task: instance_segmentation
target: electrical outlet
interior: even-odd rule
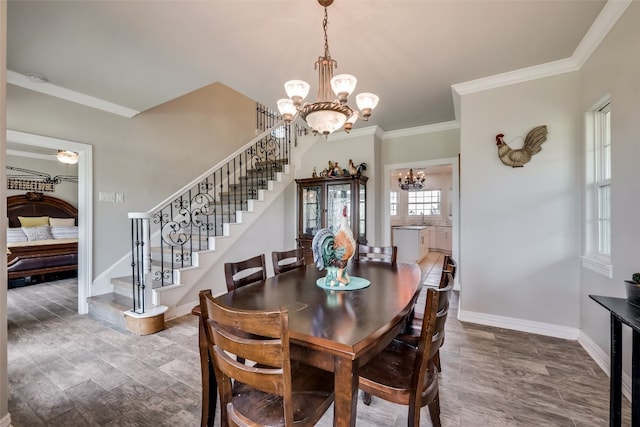
[[[115,196],[115,202],[118,203],[124,203],[124,194],[122,193],[116,193]]]

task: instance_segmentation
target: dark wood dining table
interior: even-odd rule
[[[347,291],[324,289],[316,285],[316,281],[327,273],[312,265],[290,271],[244,287],[217,297],[223,304],[237,308],[257,310],[269,310],[284,307],[288,308],[291,348],[291,357],[317,367],[333,372],[335,380],[334,426],[355,426],[358,391],[359,368],[385,347],[401,330],[418,297],[421,281],[420,268],[414,264],[399,264],[394,267],[385,264],[351,262],[348,269],[350,275],[367,279],[371,284],[363,289]],[[209,396],[209,390],[215,390],[215,379],[211,373],[212,368],[203,350],[201,341],[202,377],[208,380],[208,390],[203,390],[203,400],[208,402],[208,408],[215,412],[215,394]],[[213,421],[213,414],[209,414],[209,421],[203,419],[203,424]]]

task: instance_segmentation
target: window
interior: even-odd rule
[[[440,210],[441,190],[428,190],[426,191],[416,191],[408,192],[408,210],[409,216],[436,215],[440,215]]]
[[[598,251],[600,255],[610,256],[611,237],[610,232],[611,228],[610,209],[611,161],[610,108],[610,104],[606,104],[596,115],[596,178],[597,194],[598,216]]]
[[[586,126],[587,143],[586,170],[586,192],[585,196],[586,206],[585,253],[582,265],[606,276],[612,277],[611,264],[611,159],[611,117],[610,104],[608,100],[601,103],[592,112],[587,115]]]
[[[396,216],[397,214],[397,199],[398,193],[394,191],[390,191],[390,216]]]

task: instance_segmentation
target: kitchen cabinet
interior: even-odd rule
[[[430,246],[429,246],[431,250],[446,253],[451,253],[451,232],[452,228],[447,226],[434,226],[429,228],[431,229],[430,237]]]
[[[393,228],[392,240],[392,244],[398,248],[397,257],[398,262],[413,263],[419,262],[429,254],[430,238],[429,227],[425,226],[400,226]]]
[[[369,177],[361,176],[329,177],[324,177],[300,179],[296,179],[298,190],[298,227],[297,238],[298,246],[304,248],[304,255],[307,263],[313,263],[313,254],[311,244],[314,235],[322,228],[329,228],[335,233],[340,225],[343,209],[347,207],[347,222],[353,233],[354,238],[358,244],[367,244],[366,231],[366,184]]]

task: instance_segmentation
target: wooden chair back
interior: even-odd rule
[[[358,248],[358,262],[377,262],[386,263],[395,266],[397,262],[397,246],[391,246],[384,247],[376,246],[369,246],[360,244]]]
[[[442,270],[439,286],[441,288],[445,287],[447,282],[446,279],[446,272],[450,272],[454,280],[457,268],[457,263],[452,257],[448,255],[444,255]]]
[[[297,248],[286,251],[273,251],[272,256],[274,275],[278,275],[284,272],[303,267],[306,265],[303,248]]]
[[[431,360],[438,354],[438,365],[439,363],[439,350],[444,342],[445,329],[445,325],[448,314],[453,286],[453,277],[450,272],[446,272],[445,275],[446,287],[435,289],[439,294],[437,303],[434,330],[431,336],[431,345],[429,350],[428,359]],[[425,326],[423,322],[420,341],[421,342],[426,338],[424,337],[425,331]]]
[[[396,339],[360,369],[360,387],[365,393],[364,398],[367,405],[370,401],[371,394],[391,402],[408,405],[409,409],[408,423],[410,427],[420,427],[420,408],[428,404],[432,425],[440,427],[440,414],[438,378],[432,359],[438,350],[444,335],[444,329],[448,313],[450,297],[453,285],[450,272],[446,276],[447,286],[440,288],[431,287],[426,289],[427,295],[420,337],[417,347]]]
[[[246,426],[276,425],[293,426],[295,421],[309,420],[299,425],[314,425],[333,402],[332,373],[310,368],[298,371],[299,364],[295,364],[296,370],[292,372],[288,326],[288,312],[284,309],[270,311],[242,310],[224,306],[212,297],[210,290],[200,292],[201,313],[204,324],[208,347],[213,359],[221,404],[221,425]],[[295,381],[304,383],[307,388],[294,399],[297,389]],[[236,358],[242,358],[256,363],[239,363]]]
[[[238,262],[228,262],[224,264],[226,285],[229,292],[243,286],[256,282],[266,280],[266,266],[264,253],[263,254]]]

